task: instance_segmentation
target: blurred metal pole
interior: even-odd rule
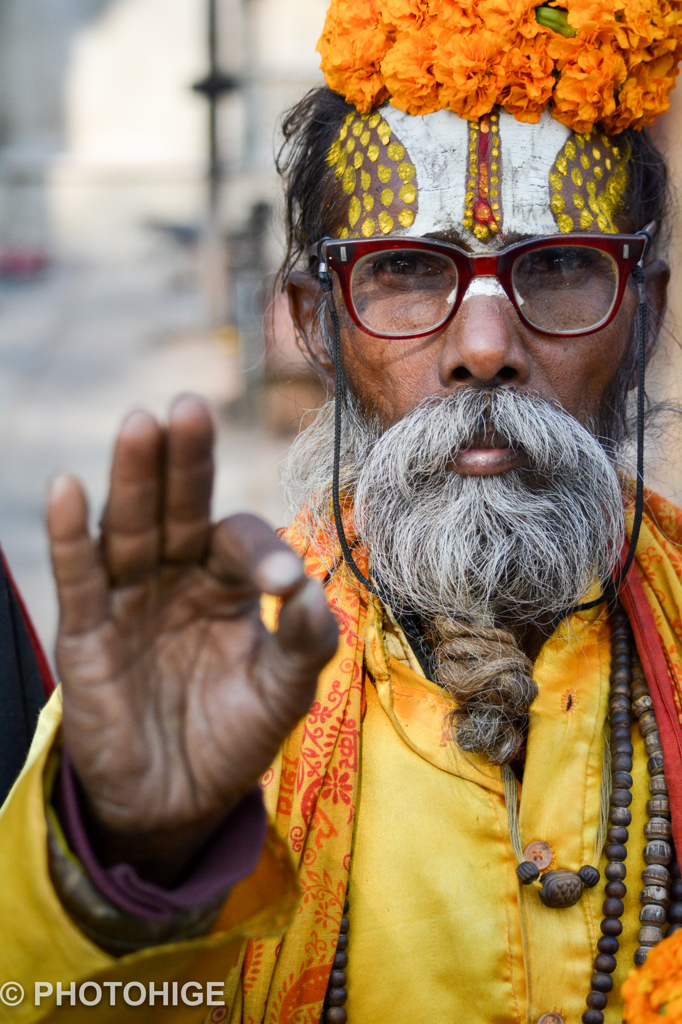
[[[220,70],[219,47],[218,0],[208,0],[208,41],[209,73],[205,78],[193,85],[194,91],[203,94],[209,102],[209,121],[208,126],[209,156],[208,179],[209,188],[207,221],[204,242],[204,269],[211,324],[213,328],[221,327],[225,319],[228,295],[228,278],[226,245],[220,223],[220,211],[221,189],[223,176],[218,125],[218,109],[221,98],[239,87],[239,79]]]

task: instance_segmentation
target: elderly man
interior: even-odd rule
[[[15,983],[0,1009],[1,1020],[328,1022],[615,1024],[623,1015],[621,983],[666,933],[682,923],[682,889],[670,832],[682,824],[682,737],[678,715],[682,685],[682,520],[677,510],[630,484],[621,469],[628,394],[640,384],[664,313],[668,268],[654,253],[664,227],[665,167],[644,132],[571,128],[544,110],[520,121],[494,96],[484,113],[380,104],[391,90],[388,74],[364,105],[321,88],[304,100],[285,123],[289,248],[286,272],[292,313],[311,357],[336,394],[293,447],[285,478],[296,516],[284,539],[249,515],[211,525],[212,427],[203,405],[189,396],[175,402],[166,428],[141,411],[128,417],[117,441],[100,543],[88,535],[86,497],[75,478],[58,477],[50,495],[49,526],[61,612],[57,657],[62,688],[44,712],[29,760],[1,814],[0,840],[3,889],[2,980]]]

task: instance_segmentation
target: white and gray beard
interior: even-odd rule
[[[548,621],[579,603],[597,577],[606,582],[617,563],[623,540],[623,501],[616,468],[599,441],[570,415],[545,400],[507,385],[492,389],[462,388],[443,399],[428,399],[387,430],[361,413],[351,398],[346,409],[342,454],[342,491],[354,497],[356,531],[370,552],[372,572],[394,605],[423,617],[433,645],[439,678],[460,704],[452,723],[462,749],[485,752],[498,764],[512,758],[522,744],[528,708],[537,694],[531,666],[509,630]],[[309,523],[334,529],[330,503],[333,442],[333,403],[329,403],[293,446],[285,471],[285,489],[293,510],[309,502]],[[489,476],[463,476],[452,469],[456,452],[477,445],[489,434],[527,457],[527,467]]]

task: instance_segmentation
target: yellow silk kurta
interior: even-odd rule
[[[349,886],[350,932],[347,1011],[350,1024],[432,1024],[443,1021],[471,1024],[507,1024],[536,1021],[544,1012],[558,1012],[566,1024],[578,1024],[586,1006],[604,899],[603,859],[602,882],[571,909],[545,908],[535,887],[518,888],[500,771],[482,766],[479,758],[456,756],[441,727],[445,709],[436,687],[407,665],[408,656],[389,635],[387,646],[399,655],[386,664],[371,664],[378,686],[367,686],[367,710],[363,725],[360,788]],[[594,861],[609,688],[610,630],[604,617],[573,617],[569,644],[565,625],[545,646],[534,668],[540,696],[532,707],[526,766],[518,810],[523,847],[533,840],[545,840],[555,855],[551,866],[577,869]],[[643,742],[635,736],[633,803],[628,852],[628,892],[615,982],[618,990],[631,968],[637,938],[648,780]],[[604,1013],[608,1024],[622,1021],[622,1001],[615,990]],[[382,650],[370,641],[367,650]]]

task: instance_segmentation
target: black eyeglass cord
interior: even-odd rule
[[[601,596],[591,601],[574,607],[562,613],[561,618],[566,618],[575,613],[589,610],[606,601],[615,601],[634,561],[644,512],[644,440],[646,348],[648,329],[648,310],[645,275],[641,265],[637,265],[631,272],[637,287],[638,361],[636,487],[634,518],[628,553],[617,580],[606,588]],[[342,364],[341,353],[340,322],[335,306],[331,301],[328,305],[333,331],[333,356],[335,371],[335,424],[332,493],[334,520],[342,552],[347,563],[358,581],[373,595],[387,604],[386,597],[377,586],[368,579],[356,564],[345,533],[340,500],[340,475],[341,445],[346,382]],[[321,288],[326,295],[331,295],[333,288],[331,273],[321,267],[318,277]]]

